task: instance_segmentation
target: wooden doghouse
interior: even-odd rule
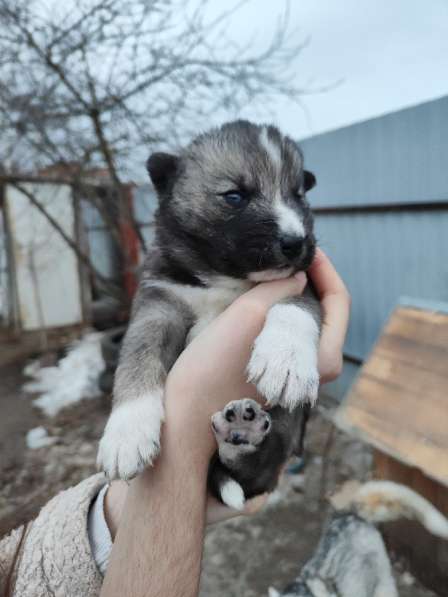
[[[400,306],[394,312],[336,416],[336,423],[345,430],[374,446],[374,478],[386,479],[405,484],[427,498],[448,517],[448,305],[413,305],[409,304]],[[428,586],[448,596],[448,543],[432,536],[417,523],[408,520],[386,524],[383,529],[389,548],[406,558],[413,573]]]

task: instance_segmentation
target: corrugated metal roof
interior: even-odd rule
[[[316,174],[318,185],[308,196],[314,207],[331,207],[343,205],[375,205],[407,203],[428,203],[448,200],[448,96],[442,98],[331,132],[303,140],[300,144],[304,151],[306,166]]]

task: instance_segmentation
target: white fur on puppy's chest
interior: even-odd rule
[[[190,330],[186,342],[187,344],[193,340],[204,328],[220,314],[237,298],[249,289],[252,285],[249,281],[239,280],[221,276],[208,281],[209,285],[205,287],[199,286],[194,286],[180,285],[167,282],[157,282],[157,285],[167,288],[173,292],[190,306],[196,318],[196,322]]]

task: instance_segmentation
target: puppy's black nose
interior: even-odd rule
[[[283,254],[288,258],[292,258],[296,256],[300,253],[303,243],[303,238],[298,236],[292,235],[285,235],[280,238],[280,246]]]

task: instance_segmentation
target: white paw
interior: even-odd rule
[[[249,382],[254,383],[269,405],[279,404],[284,407],[292,409],[300,403],[307,401],[313,404],[317,398],[319,383],[319,377],[317,364],[319,331],[317,324],[310,313],[294,305],[285,305],[279,304],[271,308],[262,331],[256,339],[247,370]]]
[[[151,394],[130,400],[116,407],[112,412],[106,425],[104,433],[99,445],[97,461],[98,467],[103,470],[110,479],[117,479],[130,480],[142,471],[155,460],[160,450],[160,431],[164,416],[162,397],[162,389]]]

